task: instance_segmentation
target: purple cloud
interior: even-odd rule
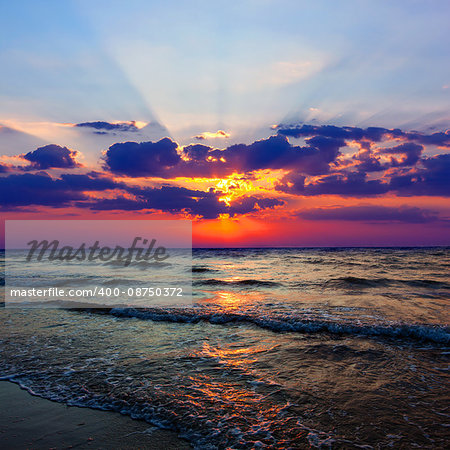
[[[245,214],[263,209],[272,208],[283,205],[284,201],[273,198],[259,198],[252,196],[237,199],[229,205],[219,199],[222,194],[220,191],[215,191],[211,190],[207,191],[194,190],[175,186],[164,186],[160,188],[130,188],[128,191],[136,196],[135,200],[123,197],[112,199],[104,199],[89,203],[84,205],[80,203],[78,206],[84,206],[94,210],[143,210],[147,209],[173,213],[185,213],[209,219],[217,218],[221,214],[228,214],[232,216]]]
[[[428,145],[433,145],[450,148],[450,130],[428,134],[421,133],[416,131],[406,132],[399,129],[390,129],[379,127],[369,127],[365,129],[356,127],[340,127],[328,125],[304,125],[285,126],[280,124],[277,128],[279,134],[296,138],[312,136],[321,136],[355,141],[368,140],[374,142],[379,142],[385,139],[397,139],[401,138],[421,144]]]
[[[312,183],[305,185],[305,177],[290,174],[283,178],[280,184],[276,185],[277,190],[283,192],[296,195],[310,196],[319,195],[336,195],[352,197],[368,197],[383,194],[389,191],[389,185],[379,180],[367,180],[366,175],[358,172],[347,172],[338,174],[328,175]]]
[[[121,132],[135,132],[140,130],[135,124],[135,122],[129,122],[111,123],[103,121],[95,121],[93,122],[87,122],[75,124],[76,128],[77,127],[92,129],[97,130],[96,133],[99,134],[105,134],[108,132],[112,132],[116,131]]]
[[[184,177],[220,177],[229,175],[235,172],[240,173],[246,173],[263,169],[294,169],[307,174],[314,175],[328,173],[330,165],[337,157],[340,148],[346,145],[344,141],[339,139],[317,137],[308,140],[308,146],[302,147],[291,145],[285,136],[277,135],[262,140],[256,141],[249,145],[243,144],[233,145],[222,150],[199,144],[187,146],[183,150],[183,155],[188,159],[181,159],[176,150],[177,144],[168,138],[154,143],[150,142],[138,143],[129,142],[115,144],[108,149],[105,156],[105,168],[114,173],[137,177],[161,177],[165,178]]]
[[[304,125],[290,130],[279,129],[277,135],[248,144],[239,144],[220,149],[201,144],[188,145],[181,149],[176,142],[167,137],[155,142],[128,142],[112,144],[103,156],[103,164],[109,175],[93,172],[86,174],[63,174],[54,179],[45,172],[24,175],[23,170],[79,167],[74,150],[52,144],[20,156],[30,162],[31,166],[15,168],[22,174],[8,174],[13,168],[0,163],[0,172],[8,175],[0,177],[0,202],[5,209],[35,205],[53,206],[75,206],[97,210],[153,210],[211,218],[224,214],[232,216],[250,213],[283,205],[285,201],[272,197],[250,196],[237,198],[230,205],[220,200],[223,193],[214,190],[204,191],[169,185],[158,187],[139,187],[123,182],[114,181],[111,175],[170,179],[178,177],[222,178],[237,172],[248,178],[254,176],[254,171],[283,169],[287,174],[280,179],[275,188],[278,193],[300,196],[333,195],[358,198],[379,196],[388,193],[400,196],[449,196],[450,154],[423,157],[424,146],[444,142],[449,136],[447,132],[430,135],[371,127],[367,128]],[[401,215],[409,220],[432,220],[432,214],[420,216],[418,211],[403,210]],[[361,150],[353,156],[340,154],[350,140],[357,140]],[[114,198],[93,199],[86,194],[90,191],[100,191],[117,190]],[[390,217],[395,220],[392,210],[366,210],[368,217]],[[286,136],[290,134],[304,137],[304,146],[292,145]],[[384,141],[395,138],[406,141],[392,147],[384,146]],[[341,217],[351,217],[362,211],[340,210]],[[327,213],[311,210],[308,214],[322,215]],[[94,129],[102,129],[102,121]],[[372,143],[383,141],[383,146]],[[338,214],[337,208],[331,214]]]
[[[65,206],[71,201],[84,199],[85,195],[78,191],[74,191],[59,181],[55,180],[45,173],[39,173],[37,174],[25,174],[19,175],[15,174],[0,178],[0,204],[3,209],[9,209],[33,205],[39,205],[55,207],[60,207]]]
[[[64,169],[79,167],[80,165],[76,160],[77,152],[55,144],[50,144],[23,155],[21,157],[29,161],[32,169],[44,170],[52,168],[66,168]]]
[[[399,195],[410,196],[418,195],[433,196],[441,196],[446,197],[450,196],[450,154],[444,154],[422,159],[421,162],[425,169],[418,169],[409,173],[391,176],[390,185],[390,190],[396,191]]]
[[[114,173],[134,177],[156,177],[165,175],[168,169],[177,165],[181,159],[176,150],[178,145],[169,138],[164,138],[157,142],[145,142],[139,143],[133,142],[117,143],[109,147],[104,157],[105,164],[107,169]]]
[[[365,147],[359,154],[354,155],[352,159],[359,162],[356,167],[359,172],[372,172],[383,171],[395,167],[414,166],[419,161],[424,148],[423,146],[412,142],[408,142],[393,147],[381,148],[373,150],[371,149],[370,145]],[[389,155],[388,161],[383,163],[380,158],[380,155]],[[394,155],[401,155],[400,158],[392,156]]]
[[[35,174],[14,174],[4,177],[0,177],[0,204],[3,210],[8,210],[30,206],[49,206],[54,208],[72,206],[94,210],[154,210],[172,213],[184,213],[209,219],[217,218],[220,214],[239,215],[283,205],[284,201],[274,198],[264,198],[251,196],[237,199],[229,205],[219,199],[223,192],[211,190],[207,191],[195,190],[174,186],[164,186],[159,188],[149,187],[144,188],[132,186],[116,182],[110,178],[95,172],[87,174],[63,174],[58,178],[52,178],[47,172],[40,172]],[[99,192],[115,189],[122,191],[115,198],[93,199],[88,196],[86,192],[93,191]],[[132,194],[133,198],[125,197],[124,193]]]
[[[35,174],[12,174],[5,177],[0,177],[0,204],[3,209],[12,209],[18,207],[37,205],[56,207],[68,206],[71,202],[75,201],[84,200],[88,198],[84,192],[89,191],[103,191],[109,189],[122,188],[122,184],[116,183],[112,180],[94,173],[83,175],[64,174],[59,178],[52,178],[47,172],[40,172]]]
[[[421,154],[423,150],[423,146],[418,144],[412,143],[404,143],[397,146],[389,148],[378,149],[377,152],[379,154],[398,155],[399,154],[404,156],[404,158],[400,160],[391,156],[390,159],[390,167],[410,166],[414,165],[419,161]]]

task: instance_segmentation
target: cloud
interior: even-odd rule
[[[131,188],[128,190],[136,196],[135,200],[123,197],[112,199],[104,199],[92,202],[84,205],[94,210],[142,210],[149,209],[172,213],[185,213],[195,216],[199,216],[206,219],[213,219],[222,214],[228,214],[231,216],[241,215],[260,210],[283,205],[284,201],[273,198],[259,198],[252,196],[240,198],[228,205],[219,199],[222,194],[220,191],[215,191],[211,190],[207,191],[194,190],[175,186],[164,186],[160,188]]]
[[[55,207],[74,206],[96,210],[138,211],[149,210],[212,219],[224,214],[232,216],[247,214],[284,205],[283,195],[308,197],[326,195],[361,198],[382,196],[388,194],[406,197],[415,196],[450,196],[450,154],[423,156],[428,145],[445,144],[449,133],[443,132],[428,135],[396,129],[302,125],[291,129],[287,134],[280,133],[248,144],[234,144],[221,149],[199,143],[180,147],[176,142],[167,137],[155,142],[125,142],[112,144],[102,157],[104,173],[64,173],[55,177],[49,175],[52,169],[69,169],[81,166],[76,160],[77,152],[54,144],[45,146],[18,156],[31,164],[26,167],[14,167],[0,163],[1,204],[7,209],[36,205]],[[179,178],[192,178],[219,179],[227,176],[253,178],[259,182],[259,170],[281,170],[273,195],[252,195],[252,191],[231,201],[223,202],[224,192],[212,189],[206,191],[171,185],[169,181],[162,187],[142,186],[143,180],[137,185],[129,181],[117,181],[117,177],[174,179]],[[394,211],[375,209],[344,210],[340,208],[327,213],[318,209],[303,212],[324,221],[327,215],[337,220],[351,220],[364,212],[376,222],[380,216],[396,222]],[[432,220],[433,214],[405,209],[400,212],[406,220]],[[293,145],[286,136],[290,133],[303,137],[304,145]],[[49,170],[33,174],[23,172],[29,170]],[[353,152],[356,144],[360,151]]]
[[[183,160],[176,151],[178,145],[167,137],[155,143],[150,142],[138,143],[129,142],[115,144],[109,148],[105,155],[105,168],[114,173],[137,177],[161,177],[165,178],[184,177],[221,177],[237,173],[246,173],[263,169],[293,169],[307,174],[314,175],[328,173],[330,164],[338,156],[340,147],[346,146],[344,140],[320,137],[309,139],[306,147],[292,146],[286,137],[279,135],[275,135],[268,138],[256,141],[249,145],[243,144],[233,145],[221,150],[199,144],[187,146],[182,150]]]
[[[119,183],[106,176],[96,172],[91,172],[88,174],[62,174],[60,178],[62,184],[72,191],[101,191],[113,189],[125,189],[128,187],[123,183]]]
[[[377,152],[379,154],[384,154],[393,155],[398,154],[403,155],[404,158],[398,159],[391,157],[390,160],[390,167],[394,167],[409,166],[416,164],[420,157],[423,150],[423,146],[418,144],[412,143],[404,143],[397,146],[389,148],[378,149]]]
[[[274,207],[278,206],[282,206],[286,203],[284,201],[276,198],[258,198],[254,196],[250,196],[248,197],[241,197],[231,204],[227,212],[231,216],[245,214],[259,210],[276,208]]]
[[[369,179],[365,172],[343,172],[326,175],[306,184],[307,178],[301,174],[291,173],[282,178],[275,190],[294,195],[310,196],[317,195],[338,195],[346,197],[367,197],[376,196],[390,192],[394,193],[399,196],[435,196],[450,197],[450,154],[443,154],[432,157],[423,158],[419,160],[423,168],[402,169],[394,169],[389,174],[389,179],[387,176],[381,179]]]
[[[237,172],[249,172],[264,169],[293,169],[299,172],[314,175],[328,172],[330,163],[335,159],[341,146],[345,146],[345,142],[338,139],[333,139],[313,138],[308,141],[309,145],[304,147],[294,146],[290,144],[286,137],[278,135],[261,140],[256,141],[249,145],[240,144],[229,147],[222,151],[216,151],[210,152],[211,156],[221,157],[230,162]]]
[[[330,125],[303,125],[288,127],[279,124],[278,129],[278,133],[282,135],[298,138],[312,136],[322,136],[332,138],[351,140],[358,140],[368,139],[375,142],[378,142],[388,135],[391,136],[397,136],[402,131],[398,129],[390,130],[378,127],[369,127],[365,129],[354,127],[341,127]]]
[[[183,151],[184,156],[185,156],[191,160],[198,161],[198,162],[202,161],[206,161],[208,154],[212,149],[211,147],[205,145],[199,144],[196,144],[192,145],[184,146]]]
[[[229,205],[220,199],[222,192],[211,189],[207,191],[195,190],[177,186],[143,187],[130,186],[95,172],[87,174],[63,174],[58,178],[52,178],[47,172],[41,172],[34,174],[12,174],[5,177],[0,177],[0,204],[3,210],[8,210],[30,206],[47,206],[56,208],[60,207],[73,206],[95,210],[154,210],[176,214],[180,213],[212,219],[224,214],[235,216],[283,205],[284,201],[274,198],[264,198],[252,196],[238,198]],[[92,198],[87,193],[92,191],[101,192],[108,190],[117,190],[116,198]]]
[[[368,206],[356,206],[329,208],[316,208],[304,210],[298,213],[300,217],[307,220],[332,221],[350,221],[373,222],[390,222],[413,223],[424,223],[438,220],[437,214],[432,211],[415,207],[402,206],[400,207],[390,207],[374,205]]]
[[[417,132],[413,132],[405,133],[406,138],[417,142],[426,145],[435,145],[439,147],[443,147],[450,148],[450,130],[443,132],[437,132],[429,135],[423,134]]]
[[[221,138],[221,139],[230,137],[230,134],[222,130],[218,130],[217,132],[204,132],[193,137],[198,140],[212,139]]]
[[[414,131],[406,132],[399,129],[390,129],[378,127],[361,128],[353,127],[340,127],[329,125],[301,125],[288,127],[278,126],[278,134],[285,136],[302,137],[310,146],[316,139],[340,139],[347,143],[356,143],[360,148],[359,152],[350,156],[340,157],[336,152],[335,165],[328,175],[311,181],[304,178],[307,173],[293,170],[281,180],[276,189],[280,191],[296,195],[337,195],[359,197],[380,195],[391,191],[400,196],[425,195],[436,196],[449,196],[450,188],[447,175],[450,169],[448,154],[429,157],[422,156],[426,146],[432,145],[444,148],[450,147],[450,131],[427,134]],[[397,145],[380,147],[380,142],[398,143],[398,141],[404,141]],[[385,172],[376,178],[367,174]]]
[[[362,173],[354,172],[335,174],[323,177],[309,184],[305,184],[305,177],[293,175],[288,175],[276,186],[276,190],[287,193],[297,195],[311,196],[318,195],[338,195],[346,197],[368,197],[383,194],[389,191],[389,184],[379,180],[367,180],[366,175]]]
[[[132,177],[152,177],[165,176],[168,169],[177,165],[181,159],[177,151],[178,145],[169,138],[164,138],[157,142],[146,142],[138,143],[134,142],[118,143],[111,146],[104,155],[104,159],[106,168],[117,174],[126,175]]]
[[[276,185],[276,191],[301,196],[326,195],[338,195],[352,197],[368,197],[381,195],[390,192],[405,196],[416,195],[436,195],[449,196],[448,179],[445,173],[449,156],[423,157],[424,145],[413,142],[405,142],[392,146],[373,147],[372,142],[363,139],[384,140],[387,133],[391,137],[405,135],[402,131],[370,127],[364,130],[352,127],[319,126],[302,126],[303,134],[321,133],[305,139],[305,146],[292,145],[285,135],[279,134],[248,144],[235,144],[220,150],[203,144],[188,145],[180,150],[177,143],[168,138],[155,142],[130,142],[113,144],[104,155],[105,169],[115,174],[133,177],[156,177],[171,179],[179,177],[222,178],[237,173],[248,175],[259,170],[284,170],[288,173]],[[348,136],[359,139],[360,152],[352,155],[342,155],[341,150],[346,147]],[[385,172],[380,176],[369,175],[377,172]]]
[[[0,202],[2,209],[6,209],[34,205],[41,205],[55,207],[59,207],[67,205],[70,201],[83,199],[85,197],[82,193],[73,191],[59,182],[54,180],[46,173],[38,174],[25,174],[19,175],[15,174],[0,178]]]
[[[50,144],[23,155],[19,155],[24,159],[27,160],[32,164],[27,169],[34,169],[45,170],[51,168],[65,168],[65,169],[78,167],[82,166],[75,159],[79,152],[54,144]]]
[[[355,141],[368,140],[374,142],[379,142],[385,139],[403,139],[426,145],[433,145],[450,148],[450,130],[428,134],[422,133],[415,131],[406,132],[399,129],[390,129],[379,127],[369,127],[365,129],[356,127],[341,127],[330,125],[304,125],[285,126],[283,125],[277,125],[278,134],[298,138],[312,136],[321,136]]]
[[[386,170],[395,167],[414,166],[419,160],[424,148],[422,145],[410,142],[408,142],[392,147],[371,149],[370,144],[361,150],[360,154],[354,155],[352,159],[359,162],[356,167],[360,172],[374,172]],[[385,155],[389,155],[387,161],[383,162],[380,156],[383,157]],[[391,155],[402,155],[398,158]]]
[[[125,122],[114,122],[114,123],[102,121],[96,121],[92,122],[87,122],[75,124],[75,127],[78,127],[92,129],[98,134],[105,134],[108,132],[112,132],[116,131],[121,132],[134,132],[139,131],[140,127],[136,126],[139,124],[135,121]]]
[[[425,168],[419,169],[403,174],[392,176],[390,182],[390,189],[397,192],[399,195],[410,196],[418,195],[431,196],[441,196],[446,197],[450,196],[450,154],[444,154],[422,159],[421,163]]]
[[[85,192],[90,191],[103,191],[109,189],[121,188],[123,185],[119,184],[108,178],[95,173],[84,175],[65,174],[58,178],[52,178],[47,172],[41,172],[34,174],[12,174],[5,177],[0,177],[0,204],[3,209],[10,209],[27,206],[38,205],[57,207],[67,206],[74,201],[84,200],[88,198]]]

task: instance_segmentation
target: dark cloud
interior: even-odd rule
[[[368,148],[363,149],[359,154],[353,156],[353,160],[359,161],[356,167],[359,172],[372,172],[383,171],[395,167],[414,166],[420,159],[421,153],[425,150],[423,146],[412,142],[408,142],[393,147],[383,148],[372,150]],[[379,155],[388,155],[388,161],[382,162]],[[400,155],[400,157],[395,157],[392,155]]]
[[[291,194],[308,196],[319,195],[336,195],[354,197],[363,197],[374,196],[386,193],[389,189],[389,185],[379,180],[367,180],[366,175],[362,173],[354,172],[343,173],[325,176],[314,182],[305,185],[305,177],[294,175],[288,175],[282,179],[281,183],[275,188],[279,191]]]
[[[288,173],[278,183],[276,190],[289,194],[306,196],[319,195],[337,195],[357,197],[376,196],[391,192],[402,195],[448,195],[448,182],[445,173],[446,156],[423,158],[424,145],[412,142],[405,142],[395,146],[372,149],[369,141],[361,141],[361,151],[352,157],[356,164],[353,170],[340,170],[344,166],[338,157],[342,148],[346,146],[345,137],[383,139],[387,133],[390,137],[402,135],[401,130],[388,130],[380,128],[368,128],[364,130],[359,128],[324,126],[303,126],[304,134],[320,132],[324,134],[305,138],[305,146],[293,146],[285,136],[277,135],[248,144],[233,145],[221,150],[200,144],[186,146],[179,156],[177,144],[168,138],[155,143],[150,142],[138,143],[128,142],[111,146],[105,156],[105,168],[117,174],[138,177],[160,177],[164,178],[189,177],[219,178],[235,173],[250,174],[256,170],[269,169],[285,169]],[[383,177],[374,178],[368,174],[385,171]],[[311,181],[308,176],[321,177]]]
[[[386,170],[386,165],[381,162],[379,157],[373,155],[370,150],[363,150],[357,155],[353,155],[353,160],[358,161],[356,168],[359,172],[366,173],[382,171]]]
[[[205,161],[208,154],[212,149],[211,147],[200,144],[196,144],[192,145],[184,146],[183,150],[183,154],[190,159],[196,161]]]
[[[401,206],[403,207],[391,207],[373,205],[369,206],[355,206],[331,208],[318,208],[308,209],[300,212],[298,216],[308,220],[352,221],[373,222],[391,222],[414,223],[424,223],[438,220],[437,214],[432,211],[415,207]]]
[[[344,127],[303,125],[292,129],[279,129],[277,135],[248,144],[239,144],[220,149],[201,144],[189,145],[180,150],[178,144],[168,137],[155,142],[125,142],[111,145],[103,157],[104,167],[110,174],[91,172],[87,174],[65,173],[54,179],[45,172],[30,174],[22,171],[77,167],[76,152],[57,145],[49,145],[20,156],[30,162],[30,166],[14,168],[21,174],[8,174],[13,168],[4,164],[0,164],[0,185],[0,202],[4,209],[34,205],[57,207],[74,205],[95,210],[152,210],[178,214],[186,214],[212,219],[222,214],[233,216],[251,213],[284,205],[284,200],[253,196],[239,197],[229,204],[221,200],[222,192],[212,190],[204,191],[169,185],[158,187],[141,187],[114,180],[111,175],[172,179],[176,177],[222,178],[235,173],[242,174],[242,179],[253,179],[256,170],[284,170],[286,174],[280,179],[275,188],[279,193],[301,196],[332,195],[361,198],[378,196],[389,193],[399,196],[449,196],[450,154],[423,157],[424,146],[445,143],[449,136],[447,132],[428,135],[412,132],[407,133],[397,129]],[[319,220],[319,215],[332,217],[336,220],[354,220],[360,212],[363,217],[364,209],[354,210],[339,208],[328,210],[311,210],[303,213]],[[430,221],[434,217],[431,212],[417,211],[410,208],[400,211],[404,221]],[[400,221],[392,210],[371,209],[365,211],[372,221],[382,221],[376,217],[389,217],[385,220]],[[351,141],[357,141],[360,151],[351,157],[340,152]],[[108,190],[116,190],[112,199],[110,194],[93,199],[90,191],[102,192]],[[305,138],[303,147],[289,142],[288,135]],[[94,122],[93,129],[101,130],[104,122]],[[398,137],[395,147],[388,147],[393,143],[383,143]]]
[[[340,147],[345,146],[345,142],[339,139],[329,139],[325,138],[311,139],[308,142],[309,145],[304,147],[294,146],[290,144],[286,137],[279,135],[272,136],[267,139],[257,141],[249,145],[240,144],[231,146],[222,151],[211,151],[210,155],[218,158],[222,157],[240,172],[250,172],[255,170],[268,169],[294,169],[300,172],[313,175],[327,173],[329,169],[329,164],[335,159],[339,152]]]
[[[314,136],[322,136],[326,137],[360,141],[367,140],[374,142],[379,142],[385,139],[390,139],[401,138],[421,144],[428,145],[434,145],[444,147],[450,147],[450,130],[428,134],[421,133],[416,131],[406,132],[399,129],[390,129],[379,127],[369,127],[364,129],[356,127],[340,127],[329,125],[304,125],[286,126],[280,124],[277,128],[279,134],[296,138]]]
[[[378,127],[369,127],[365,129],[354,127],[340,127],[329,125],[304,125],[288,127],[282,125],[278,127],[278,133],[282,135],[294,137],[296,138],[314,136],[320,136],[339,139],[361,141],[359,140],[367,139],[374,142],[378,142],[387,137],[401,137],[403,134],[402,130],[396,129],[391,130]]]
[[[138,177],[161,177],[165,178],[184,177],[220,177],[229,175],[233,173],[246,173],[263,169],[294,169],[307,174],[314,175],[328,173],[330,165],[339,153],[339,148],[346,145],[344,141],[340,139],[317,137],[308,140],[308,146],[302,147],[291,145],[285,136],[277,135],[262,140],[256,141],[249,145],[243,144],[233,145],[222,150],[199,144],[185,147],[183,151],[184,159],[180,158],[176,150],[177,144],[168,138],[155,143],[150,142],[138,143],[131,142],[114,144],[106,153],[105,158],[106,168],[115,173]]]
[[[200,216],[206,219],[212,219],[216,218],[221,214],[228,214],[232,216],[245,214],[262,209],[272,208],[284,204],[282,200],[271,198],[258,198],[253,196],[240,198],[229,205],[219,199],[222,194],[220,191],[204,191],[188,189],[183,187],[169,186],[164,186],[160,188],[131,188],[130,190],[136,197],[135,201],[124,197],[120,197],[115,199],[105,199],[90,203],[86,206],[94,210],[141,210],[148,209],[174,213],[186,213],[195,216]]]
[[[411,196],[415,195],[434,196],[441,196],[448,197],[450,194],[450,154],[445,154],[427,158],[422,158],[421,163],[425,169],[418,169],[405,174],[393,175],[390,181],[390,190],[396,191],[398,195]]]
[[[75,125],[77,127],[88,128],[96,130],[100,130],[97,132],[100,134],[104,134],[108,132],[114,131],[123,132],[134,132],[139,131],[139,128],[136,126],[134,121],[130,122],[111,123],[103,121],[96,121],[90,122],[79,123]]]
[[[74,206],[96,210],[154,210],[172,213],[184,213],[209,219],[217,218],[221,214],[228,214],[232,216],[245,214],[263,209],[271,208],[284,204],[284,201],[273,198],[261,198],[252,196],[239,198],[229,205],[220,200],[222,192],[211,189],[207,191],[195,190],[174,186],[164,186],[159,188],[130,186],[123,183],[116,182],[110,178],[95,172],[87,174],[63,174],[58,178],[52,178],[47,172],[41,172],[34,174],[12,174],[5,177],[0,177],[0,204],[3,210],[7,210],[29,206],[45,206],[56,207]],[[119,190],[115,198],[93,199],[86,194],[91,191],[101,192],[108,190]]]
[[[131,191],[139,198],[145,200],[148,209],[154,209],[173,213],[177,213],[185,211],[193,214],[197,214],[207,218],[212,218],[216,217],[223,212],[223,207],[225,203],[219,201],[220,192],[195,190],[182,187],[172,186],[164,186],[160,188],[149,188],[143,189],[137,188]]]
[[[123,185],[116,183],[109,178],[100,176],[96,174],[80,175],[65,174],[58,178],[53,178],[45,172],[40,172],[35,174],[12,174],[5,177],[0,177],[0,205],[5,209],[35,205],[39,205],[55,207],[61,207],[69,205],[72,201],[87,200],[86,191],[103,191],[109,189],[119,188]]]
[[[300,174],[292,173],[285,176],[276,187],[276,190],[290,194],[306,196],[317,195],[336,195],[352,197],[366,197],[375,196],[391,192],[399,196],[439,196],[448,197],[450,193],[450,154],[419,159],[424,168],[402,169],[395,170],[383,179],[369,179],[365,172],[344,172],[327,175],[306,184],[306,177]],[[401,163],[395,162],[394,166],[401,167]]]
[[[111,179],[96,172],[92,172],[88,174],[62,174],[60,179],[62,184],[71,190],[78,191],[101,191],[121,188],[125,189],[126,185],[123,183],[118,183]]]
[[[75,205],[80,208],[88,208],[92,210],[101,211],[113,211],[117,210],[122,211],[138,211],[148,209],[146,202],[141,200],[137,200],[131,199],[123,196],[119,196],[111,199],[100,199],[95,201],[85,202],[79,202]]]
[[[169,138],[164,138],[157,142],[145,142],[139,143],[133,142],[117,143],[109,147],[104,157],[105,164],[108,169],[115,173],[132,177],[164,177],[168,169],[178,164],[181,159],[176,150],[178,145]]]
[[[39,148],[34,151],[28,153],[20,156],[31,163],[31,168],[34,169],[44,170],[52,168],[66,168],[64,169],[79,167],[80,165],[76,160],[77,152],[55,144],[51,144]]]
[[[278,133],[284,136],[303,137],[310,146],[318,139],[339,139],[344,142],[357,141],[362,151],[352,156],[356,172],[343,172],[338,169],[345,167],[342,160],[336,160],[334,171],[329,175],[305,184],[304,172],[294,170],[281,180],[276,190],[297,195],[314,195],[331,194],[357,197],[372,196],[392,192],[400,196],[425,195],[448,196],[450,192],[448,179],[449,167],[448,161],[449,155],[441,155],[433,157],[423,157],[424,145],[433,145],[450,148],[450,131],[428,134],[376,127],[363,128],[351,127],[341,127],[326,125],[299,125],[301,126],[278,127]],[[400,144],[392,147],[375,148],[372,144],[393,139],[404,141]],[[369,178],[368,173],[385,172],[380,179]]]
[[[438,132],[431,134],[424,134],[416,132],[410,132],[404,134],[409,139],[425,145],[435,145],[441,147],[445,147],[450,148],[450,130],[443,132]]]
[[[282,200],[274,198],[259,198],[252,196],[247,197],[241,197],[231,204],[227,212],[232,216],[236,215],[245,214],[259,210],[267,209],[271,209],[277,206],[281,206],[286,203]]]
[[[393,167],[409,166],[414,165],[418,162],[420,157],[423,150],[423,146],[418,144],[412,143],[405,143],[389,148],[378,149],[376,153],[381,154],[395,155],[399,154],[403,156],[401,159],[390,157],[390,162],[388,166]]]
[[[83,199],[85,196],[80,192],[73,191],[59,181],[55,180],[45,173],[40,173],[36,174],[23,174],[19,175],[15,174],[0,178],[0,205],[5,209],[34,205],[41,205],[55,207],[59,207],[67,205],[70,201]]]

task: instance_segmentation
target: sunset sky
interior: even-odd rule
[[[133,0],[129,2],[99,1],[1,2],[0,31],[0,200],[3,219],[192,219],[195,246],[309,246],[450,245],[450,193],[450,4],[447,0],[355,1],[188,1],[158,2]]]

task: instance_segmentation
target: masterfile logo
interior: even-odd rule
[[[166,260],[170,257],[165,247],[156,245],[157,239],[147,239],[140,237],[135,237],[130,247],[126,248],[117,245],[114,247],[104,246],[100,246],[100,241],[96,241],[90,246],[84,242],[77,248],[70,246],[60,246],[60,240],[55,240],[51,241],[45,240],[40,241],[34,240],[27,243],[30,247],[26,260],[30,261],[34,258],[41,262],[45,257],[50,261],[96,261],[96,260],[105,262],[115,260],[122,262],[126,268],[133,261],[148,261],[152,260],[159,262]],[[138,247],[140,240],[145,247]]]
[[[135,307],[172,306],[191,302],[192,288],[192,225],[190,221],[167,220],[123,221],[6,221],[5,307],[85,307],[89,308],[108,307]]]

